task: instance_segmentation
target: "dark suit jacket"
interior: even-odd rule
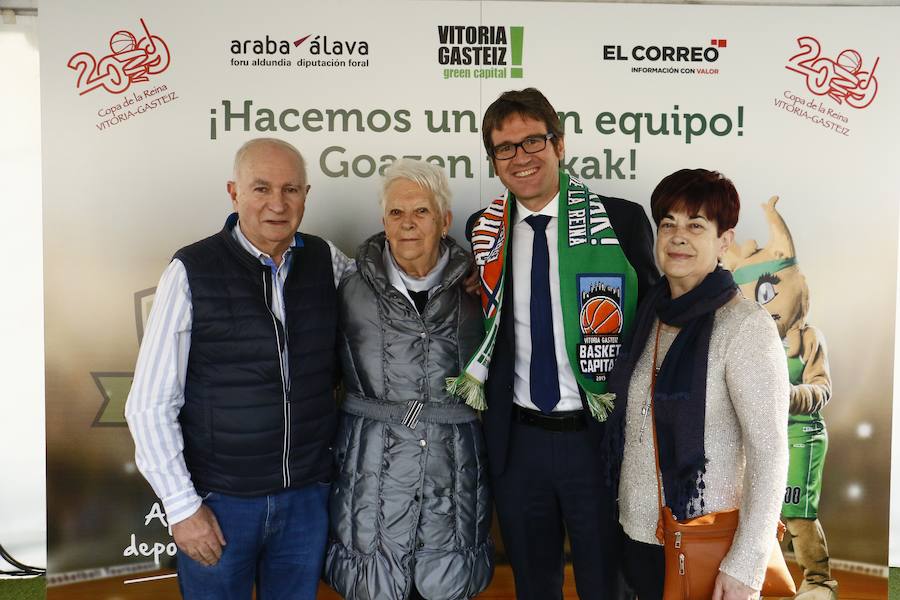
[[[504,296],[506,300],[502,310],[497,341],[494,350],[485,387],[488,409],[482,415],[487,448],[492,475],[496,477],[504,471],[506,465],[510,426],[512,417],[515,350],[513,291],[514,274],[512,267],[512,254],[514,250],[514,237],[510,231],[508,247]],[[639,204],[622,199],[600,196],[625,256],[637,273],[638,291],[638,302],[658,278],[653,251],[653,232],[644,210]],[[588,417],[589,429],[599,448],[606,425]],[[473,225],[483,211],[478,211],[469,217],[466,227],[466,234],[470,241]],[[586,411],[585,399],[582,393],[582,402]]]

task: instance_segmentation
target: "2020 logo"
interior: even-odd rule
[[[828,96],[840,104],[845,103],[853,108],[864,109],[872,103],[878,91],[878,84],[875,74],[880,58],[876,57],[871,66],[867,67],[860,53],[853,49],[846,49],[839,53],[835,60],[822,55],[820,42],[812,36],[803,36],[796,39],[801,51],[788,59],[787,69],[805,76],[806,84],[810,92],[819,96]]]
[[[143,36],[139,37],[127,30],[119,30],[112,34],[108,43],[111,53],[97,60],[93,54],[86,51],[78,52],[69,59],[67,66],[77,72],[76,88],[80,96],[101,88],[112,94],[119,94],[127,90],[132,84],[149,81],[150,77],[164,72],[170,66],[170,55],[168,46],[162,38],[151,33],[144,20],[140,19]]]

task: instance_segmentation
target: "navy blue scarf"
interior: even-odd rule
[[[626,341],[610,379],[610,390],[616,394],[615,408],[610,417],[606,440],[608,479],[616,491],[624,448],[624,423],[630,382],[637,362],[650,339],[655,319],[680,329],[659,368],[653,402],[660,465],[667,504],[679,520],[694,514],[703,514],[705,507],[703,496],[706,459],[704,439],[706,386],[709,345],[716,310],[733,298],[737,291],[731,272],[717,266],[697,287],[673,300],[668,282],[664,276],[650,290],[639,308],[631,339]]]

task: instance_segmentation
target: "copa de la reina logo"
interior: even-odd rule
[[[248,39],[234,39],[229,41],[230,66],[241,68],[258,68],[275,69],[292,67],[306,69],[314,69],[347,68],[356,69],[369,67],[369,42],[364,39],[355,39],[329,34],[310,33],[288,39],[267,34],[260,38]]]
[[[792,72],[793,85],[786,85],[774,99],[774,107],[812,126],[843,137],[850,137],[853,130],[852,118],[854,114],[867,109],[875,102],[879,87],[876,72],[882,57],[871,55],[861,49],[843,45],[827,48],[814,36],[804,35],[796,38],[795,45],[786,61],[785,69]]]
[[[89,94],[100,101],[95,114],[100,119],[96,124],[97,130],[104,131],[162,107],[178,98],[177,94],[161,81],[160,77],[171,65],[171,52],[165,38],[152,31],[144,19],[139,18],[139,27],[119,29],[111,33],[100,50],[92,44],[93,50],[81,50],[74,53],[67,62],[67,66],[73,73],[73,86],[80,97]]]
[[[846,104],[850,108],[859,110],[867,108],[874,100],[878,91],[878,81],[875,74],[881,57],[865,58],[857,49],[847,48],[841,50],[834,59],[824,52],[818,39],[812,36],[802,36],[796,39],[801,51],[788,58],[786,69],[801,75],[808,91],[818,96],[830,98],[838,105]]]
[[[437,26],[437,62],[441,68],[441,74],[444,79],[484,79],[523,78],[524,26],[465,25],[449,24]]]

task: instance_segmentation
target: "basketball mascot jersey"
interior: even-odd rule
[[[824,337],[820,331],[806,323],[809,306],[809,290],[804,276],[799,268],[791,234],[775,207],[779,197],[773,197],[763,206],[769,226],[770,238],[767,246],[760,248],[753,239],[739,246],[735,243],[730,247],[723,261],[725,267],[733,271],[735,280],[746,297],[753,298],[765,307],[775,320],[786,350],[791,391],[788,431],[790,457],[788,478],[782,513],[791,536],[796,559],[803,570],[804,580],[795,598],[804,600],[837,599],[837,582],[831,578],[828,550],[824,531],[817,517],[828,438],[825,423],[820,412],[831,396],[831,382]]]

